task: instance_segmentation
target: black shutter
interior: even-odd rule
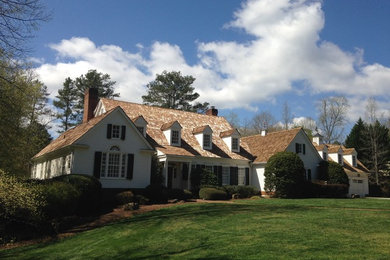
[[[107,139],[111,139],[112,129],[112,124],[107,124]]]
[[[295,144],[296,148],[296,153],[299,153],[299,144],[297,143]]]
[[[94,163],[94,169],[93,176],[98,179],[100,178],[101,164],[102,152],[95,152]]]
[[[188,172],[189,168],[187,163],[183,163],[182,174],[182,179],[184,180],[188,180]]]
[[[233,185],[238,185],[238,167],[234,167],[235,171],[235,184]]]
[[[130,180],[133,178],[133,174],[134,162],[134,154],[128,154],[127,172],[127,174],[126,178]]]
[[[218,166],[217,168],[218,168],[217,173],[218,175],[217,174],[218,180],[218,185],[221,186],[222,186],[222,166]]]
[[[303,150],[303,154],[305,154],[305,144],[302,144]]]
[[[245,168],[245,185],[249,185],[250,184],[249,181],[249,168]]]
[[[125,140],[126,132],[126,127],[127,126],[123,125],[121,127],[121,139],[124,140]]]
[[[230,167],[230,185],[238,185],[238,167]]]

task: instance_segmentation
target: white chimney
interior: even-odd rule
[[[262,130],[261,132],[261,136],[266,136],[267,132],[267,130]]]

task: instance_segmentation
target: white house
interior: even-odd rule
[[[286,151],[297,153],[303,162],[306,172],[306,180],[313,180],[317,179],[317,171],[318,165],[322,160],[312,143],[302,128],[296,128],[291,130],[279,131],[266,134],[265,130],[262,134],[250,136],[242,138],[242,143],[255,158],[252,165],[251,184],[256,187],[258,187],[263,193],[265,180],[264,173],[266,164],[270,157],[276,153]]]

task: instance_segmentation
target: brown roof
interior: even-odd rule
[[[168,122],[162,125],[161,128],[162,131],[166,130],[172,127],[172,126],[176,121],[177,123],[177,120],[173,120],[175,121]]]
[[[139,119],[141,118],[147,123],[148,123],[142,115],[140,115],[132,119],[133,122],[135,122]]]
[[[256,157],[254,162],[267,162],[270,157],[276,153],[279,152],[285,151],[288,146],[302,128],[297,128],[293,129],[269,133],[263,137],[261,134],[252,136],[245,137],[241,138],[241,143],[245,146],[247,146],[250,152]]]
[[[148,126],[146,131],[150,142],[156,149],[168,155],[199,156],[207,157],[240,159],[251,160],[252,157],[245,148],[241,147],[239,153],[231,152],[220,136],[220,133],[232,129],[232,128],[225,118],[217,116],[213,116],[178,110],[164,108],[145,105],[128,102],[102,98],[101,101],[107,111],[119,105],[131,119],[141,114],[148,122]],[[182,142],[180,147],[170,146],[162,130],[162,126],[166,127],[166,123],[172,124],[175,120],[182,126],[181,133]],[[197,140],[193,133],[194,128],[207,125],[213,130],[212,139],[212,150],[204,150]]]
[[[327,144],[328,148],[328,153],[338,153],[339,149],[342,148],[341,145],[339,145]]]
[[[201,133],[205,131],[204,130],[208,127],[210,126],[206,125],[203,125],[205,126],[200,126],[193,129],[192,133],[195,134]]]
[[[316,143],[312,143],[313,145],[317,150],[318,151],[323,151],[326,146],[327,148],[327,145],[326,144],[322,144],[318,145]]]
[[[343,145],[342,150],[343,148],[343,154],[346,155],[350,155],[354,153],[355,152],[356,152],[354,148],[345,148]]]
[[[107,112],[97,117],[92,118],[92,119],[85,123],[83,123],[72,128],[63,133],[56,139],[52,141],[43,149],[32,158],[37,158],[45,154],[64,148],[73,144],[81,137],[99,122],[113,111],[115,108],[110,109],[112,110],[107,110]]]
[[[235,131],[235,129],[230,129],[225,131],[224,131],[220,133],[220,137],[222,138],[223,137],[231,136]]]
[[[357,166],[355,167],[350,164],[344,158],[343,163],[343,167],[348,176],[353,177],[358,177],[359,174],[362,177],[366,176],[368,173],[369,172],[367,168],[358,160],[357,161]]]

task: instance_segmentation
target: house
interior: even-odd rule
[[[316,148],[318,153],[323,159],[323,160],[336,162],[341,165],[344,169],[348,177],[349,181],[349,189],[348,196],[357,195],[364,197],[369,194],[369,171],[357,158],[357,151],[353,148],[347,148],[342,145],[324,144],[322,140],[322,136],[317,132],[313,137],[313,144]]]
[[[98,101],[96,89],[88,89],[85,94],[83,123],[67,131],[61,135],[33,157],[34,165],[32,171],[32,177],[42,179],[49,178],[59,175],[72,173],[93,175],[100,179],[103,188],[143,188],[150,184],[150,177],[152,156],[156,155],[159,162],[163,164],[163,172],[165,185],[170,188],[191,188],[191,175],[196,168],[205,168],[217,174],[221,185],[250,185],[250,170],[253,157],[241,144],[239,132],[231,127],[225,118],[218,116],[218,110],[212,107],[204,114],[150,106],[103,98]]]
[[[303,161],[306,173],[306,178],[308,181],[317,179],[317,168],[322,159],[317,152],[311,141],[302,128],[294,128],[294,129],[269,133],[263,130],[261,134],[241,138],[242,140],[243,146],[255,157],[252,166],[251,185],[259,188],[263,193],[264,189],[264,185],[265,181],[264,172],[266,164],[270,157],[276,153],[286,151],[297,153],[300,158]]]

